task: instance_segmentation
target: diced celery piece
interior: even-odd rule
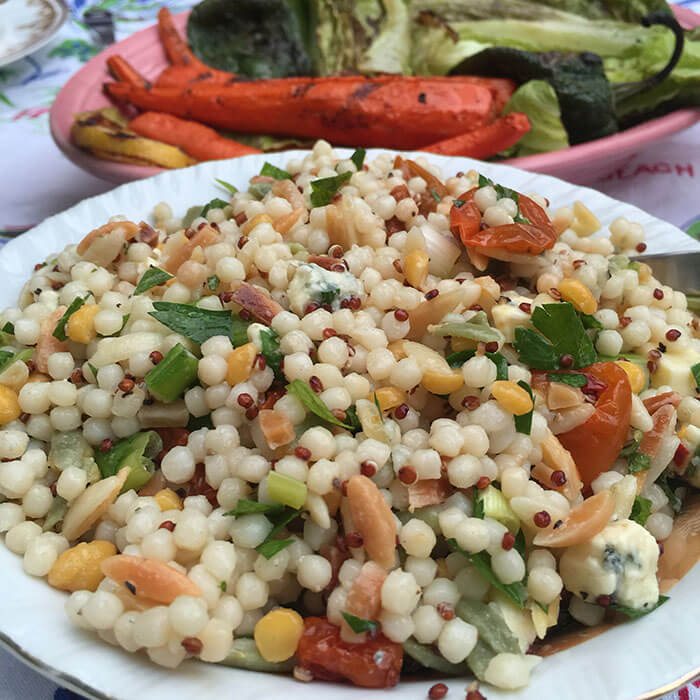
[[[479,637],[498,653],[509,653],[520,654],[519,642],[508,626],[503,616],[494,603],[488,604],[474,600],[461,599],[454,610],[458,616],[478,629]]]
[[[510,507],[507,501],[501,492],[491,484],[484,489],[475,491],[475,498],[482,502],[484,516],[498,521],[508,528],[515,535],[520,528],[520,522],[518,517]]]
[[[196,382],[198,362],[196,357],[189,352],[185,347],[178,343],[165,356],[155,367],[146,374],[145,381],[149,391],[159,401],[169,403],[181,398],[185,391]]]
[[[446,675],[465,675],[467,669],[464,664],[453,664],[437,653],[429,646],[417,642],[413,637],[410,637],[403,642],[403,648],[406,654],[423,667],[437,671]]]
[[[103,478],[117,474],[122,468],[127,467],[131,470],[122,490],[122,494],[131,489],[138,490],[144,486],[152,477],[155,469],[152,459],[162,450],[163,444],[159,435],[154,431],[145,431],[133,435],[119,442],[106,452],[97,451],[95,458]]]
[[[240,637],[235,639],[228,655],[223,660],[217,663],[237,668],[260,672],[282,673],[291,671],[296,664],[296,656],[284,662],[270,662],[263,659],[258,650],[255,641],[249,638]]]
[[[276,502],[290,507],[295,509],[299,509],[305,504],[307,493],[307,488],[306,484],[288,476],[273,471],[269,473],[267,485],[268,493],[269,497]]]

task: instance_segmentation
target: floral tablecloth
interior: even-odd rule
[[[42,220],[86,198],[111,189],[112,185],[80,170],[66,159],[51,140],[48,121],[48,111],[57,93],[70,76],[102,48],[84,21],[86,10],[109,10],[114,17],[116,41],[153,23],[159,7],[166,3],[174,13],[187,9],[193,2],[170,0],[66,0],[72,16],[52,41],[34,54],[0,69],[0,240],[0,244]],[[633,203],[684,229],[700,229],[700,200],[696,195],[700,181],[700,125],[633,156],[621,167],[593,186],[615,198]],[[81,700],[80,696],[61,688],[24,666],[7,652],[0,650],[0,700]],[[700,700],[699,680],[668,696],[666,700]],[[686,0],[679,3],[700,12],[700,0]]]

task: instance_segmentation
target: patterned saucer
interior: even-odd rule
[[[36,50],[48,42],[60,28],[69,16],[69,12],[64,4],[58,0],[0,0],[0,66],[13,62]]]

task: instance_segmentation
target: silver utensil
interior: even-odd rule
[[[645,262],[651,266],[653,275],[661,282],[685,293],[690,296],[700,296],[700,252],[681,252],[683,253],[661,254],[637,256],[630,258],[637,262]]]

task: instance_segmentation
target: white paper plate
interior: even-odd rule
[[[97,698],[115,700],[189,700],[194,697],[269,700],[285,697],[294,700],[333,700],[385,698],[424,698],[432,681],[406,681],[390,691],[364,690],[345,685],[320,683],[300,684],[290,677],[259,674],[189,661],[174,672],[153,666],[141,655],[128,654],[103,642],[95,636],[72,627],[62,610],[66,596],[22,572],[20,559],[0,545],[3,599],[0,621],[0,641],[37,670],[82,693]],[[671,592],[671,600],[653,615],[618,627],[583,644],[545,659],[535,671],[530,686],[518,693],[504,693],[488,688],[484,691],[490,700],[624,700],[668,690],[700,672],[700,566],[696,566]],[[149,219],[155,204],[167,200],[180,215],[191,205],[204,203],[217,195],[216,177],[245,188],[248,178],[259,171],[265,159],[282,167],[289,158],[304,157],[303,151],[249,156],[230,161],[209,162],[125,185],[81,203],[63,213],[50,218],[22,236],[8,243],[0,253],[0,306],[15,305],[18,292],[35,264],[120,213],[134,220]],[[445,174],[477,167],[495,180],[520,191],[541,193],[556,207],[581,200],[607,225],[620,215],[642,224],[646,231],[649,252],[691,251],[700,249],[700,245],[673,226],[597,192],[552,178],[494,164],[478,163],[467,159],[430,156],[430,160],[441,165]],[[460,698],[467,680],[452,680],[450,694]],[[382,151],[369,151],[369,159]],[[349,156],[347,148],[337,151]]]
[[[35,51],[46,44],[56,33],[67,19],[69,15],[67,8],[60,0],[4,0],[0,5],[0,66],[13,62]]]

